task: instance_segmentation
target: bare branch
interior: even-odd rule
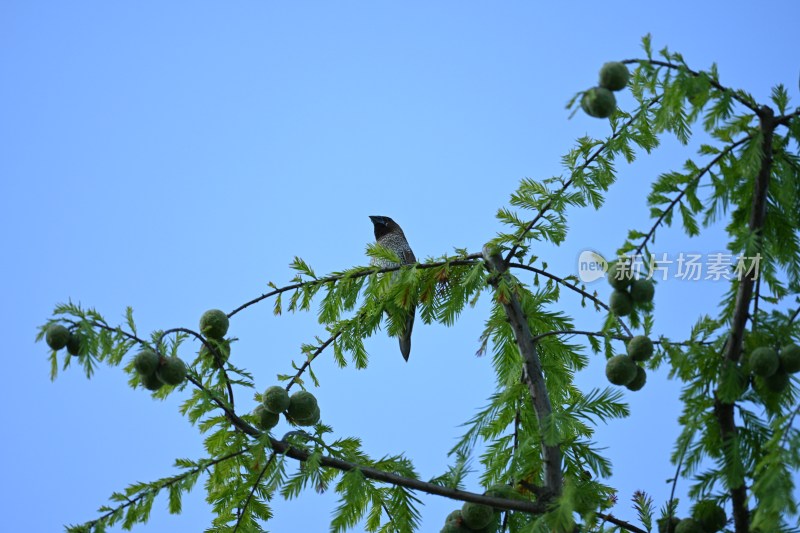
[[[645,530],[640,528],[629,523],[616,518],[610,514],[601,513],[597,513],[597,516],[608,522],[609,522],[625,530],[629,531],[633,533],[649,533]]]

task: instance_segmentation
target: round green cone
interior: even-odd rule
[[[55,350],[59,350],[65,347],[69,341],[70,333],[68,329],[64,326],[59,324],[54,324],[47,327],[45,338],[46,342],[51,349]]]

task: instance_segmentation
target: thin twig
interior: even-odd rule
[[[789,319],[788,324],[791,325],[796,319],[800,313],[800,307],[798,307],[794,312]]]
[[[543,217],[545,213],[551,209],[555,200],[573,183],[573,177],[565,181],[560,189],[553,194],[545,205],[540,209],[535,217],[525,226],[524,230],[520,232],[514,243],[506,255],[504,261],[507,265],[518,249],[525,237],[538,221]],[[579,167],[571,171],[573,173],[584,170],[607,148],[611,141],[620,136],[634,121],[638,120],[639,116],[648,110],[660,100],[662,96],[657,96],[628,120],[592,153]]]
[[[633,533],[648,533],[647,531],[640,528],[629,523],[616,518],[610,514],[601,513],[597,513],[597,516],[608,522]]]
[[[700,77],[701,73],[693,70],[685,65],[679,65],[666,61],[650,59],[625,59],[620,62],[627,64],[634,63],[647,63],[652,65],[664,67],[677,70],[681,70],[695,77]],[[710,85],[719,91],[727,93],[734,99],[755,113],[759,113],[759,108],[756,103],[743,97],[736,91],[724,86],[709,76],[707,76]]]
[[[556,330],[537,335],[533,337],[533,341],[537,342],[541,339],[549,336],[558,335],[582,335],[609,338],[622,341],[629,341],[633,336],[616,335],[607,333],[601,331],[595,332],[579,330]],[[654,344],[666,344],[680,346],[709,345],[714,344],[714,341],[693,341],[671,342],[667,340],[663,341],[657,339],[650,341]]]
[[[230,380],[222,362],[221,354],[217,352],[216,348],[212,347],[202,335],[188,328],[179,327],[166,330],[162,332],[157,341],[157,345],[160,344],[165,336],[171,333],[183,332],[193,336],[199,340],[213,354],[221,372],[227,389],[229,401],[232,408],[234,407],[234,394]]]
[[[121,510],[133,505],[144,497],[154,492],[159,492],[164,489],[169,487],[191,475],[199,471],[202,471],[227,460],[235,458],[251,450],[257,443],[245,448],[210,461],[174,477],[159,487],[148,489],[143,491],[137,496],[132,499],[126,498],[127,502],[117,507],[95,519],[83,525],[90,529],[97,523],[104,521]]]
[[[689,189],[717,164],[721,159],[729,154],[734,149],[748,140],[752,139],[753,133],[729,145],[715,157],[706,166],[699,170],[697,174],[678,194],[661,214],[637,247],[634,255],[638,256],[651,238],[654,236],[656,230],[661,224],[669,213],[674,209]]]
[[[595,304],[610,312],[610,307],[595,296],[559,277],[537,268],[519,263],[511,263],[507,266],[510,268],[517,268],[531,271],[555,281],[591,300]],[[624,331],[631,337],[633,336],[631,332],[620,316],[616,316],[617,321]]]
[[[273,452],[263,468],[260,472],[251,489],[240,511],[240,513],[236,523],[233,529],[233,533],[236,533],[246,510],[260,482],[267,470],[273,462],[277,454]]]
[[[480,258],[480,253],[476,254],[471,254],[462,258],[428,263],[417,263],[379,268],[373,267],[365,267],[357,271],[334,275],[316,279],[299,282],[274,289],[255,298],[241,305],[227,314],[229,318],[243,310],[263,300],[288,291],[299,289],[304,287],[332,283],[344,279],[353,279],[381,273],[391,272],[406,268],[426,269],[439,267],[445,265],[470,265],[475,263],[475,260]]]
[[[294,377],[289,382],[286,387],[287,393],[295,383],[299,383],[300,377],[304,372],[316,358],[318,356],[332,343],[342,334],[342,330],[339,330],[328,339],[321,344],[311,355],[307,356],[306,360],[297,371]]]
[[[682,451],[678,462],[673,480],[669,501],[669,514],[667,518],[668,523],[670,522],[673,516],[674,509],[672,504],[674,500],[677,483],[684,458],[689,446],[692,443],[690,438],[685,444]]]

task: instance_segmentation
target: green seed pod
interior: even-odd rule
[[[453,511],[446,517],[445,522],[460,521],[461,519],[461,511],[462,510],[458,509]]]
[[[636,377],[638,372],[636,363],[628,355],[618,355],[608,359],[606,367],[606,375],[608,379],[612,384],[624,386],[632,382]]]
[[[585,92],[581,100],[582,109],[590,116],[597,118],[607,118],[611,116],[616,108],[616,100],[613,93],[606,88],[598,87],[594,87]]]
[[[307,419],[313,414],[314,410],[317,406],[317,400],[310,392],[301,390],[291,395],[289,406],[287,410],[288,416],[294,420],[303,420]]]
[[[478,530],[487,526],[491,523],[493,517],[494,511],[492,507],[486,505],[468,502],[465,502],[461,510],[461,514],[464,524],[469,528],[473,530]]]
[[[800,347],[794,344],[789,344],[781,349],[779,357],[780,357],[782,369],[791,374],[800,371]]]
[[[215,339],[222,340],[228,330],[229,324],[229,320],[227,316],[223,311],[216,309],[212,309],[205,312],[200,319],[200,331],[206,336]]]
[[[627,261],[626,262],[616,261],[609,266],[607,273],[607,279],[612,288],[619,290],[626,290],[633,282],[633,272],[631,268],[631,263]]]
[[[316,424],[320,419],[320,410],[318,405],[315,405],[313,410],[308,416],[304,417],[297,417],[292,420],[299,426],[312,426]]]
[[[80,354],[82,346],[82,339],[80,335],[76,332],[71,332],[66,346],[67,352],[71,355],[76,356]]]
[[[512,486],[505,484],[494,484],[487,489],[484,493],[485,495],[495,497],[509,499],[517,499],[521,496]]]
[[[652,301],[654,294],[654,284],[652,280],[640,279],[632,281],[630,292],[633,302],[639,304],[643,304]]]
[[[256,424],[258,428],[263,430],[268,431],[275,427],[278,423],[280,418],[279,414],[273,413],[267,410],[263,404],[259,404],[254,410],[253,413],[256,417]]]
[[[134,362],[134,366],[139,375],[146,376],[154,375],[159,363],[159,356],[153,351],[148,349],[144,349],[136,355]]]
[[[70,333],[68,329],[64,326],[59,324],[54,324],[47,327],[45,339],[49,347],[54,350],[59,350],[65,347],[69,341]]]
[[[647,336],[639,335],[634,337],[628,342],[627,349],[628,355],[635,361],[639,362],[648,360],[653,355],[654,349],[653,343]]]
[[[187,371],[185,364],[179,357],[168,357],[164,359],[163,364],[158,367],[156,371],[157,376],[167,385],[179,385],[185,380]]]
[[[697,521],[692,518],[682,518],[675,528],[675,533],[705,533],[704,529]]]
[[[609,307],[614,314],[618,316],[626,316],[630,314],[633,309],[633,303],[630,295],[628,292],[621,290],[614,290],[611,295],[609,301]]]
[[[633,391],[637,391],[642,389],[646,382],[647,373],[643,367],[637,365],[636,369],[636,375],[631,382],[629,382],[626,386],[629,390]]]
[[[773,374],[763,378],[764,383],[768,389],[774,392],[779,393],[786,389],[790,382],[790,376],[786,371],[779,367]]]
[[[277,414],[282,413],[288,409],[290,404],[290,398],[288,393],[283,387],[277,386],[271,386],[266,390],[262,396],[262,403],[268,411]]]
[[[728,520],[724,509],[713,501],[709,500],[704,500],[696,503],[692,510],[692,518],[699,523],[703,530],[708,533],[712,533],[722,530]]]
[[[762,377],[766,377],[775,373],[778,369],[780,361],[777,352],[773,349],[769,347],[758,347],[750,354],[749,361],[750,369],[754,374]]]
[[[474,529],[468,529],[468,531],[475,533],[497,533],[500,528],[502,520],[501,513],[494,511],[492,517],[488,525],[482,528]]]
[[[599,80],[599,85],[602,87],[612,91],[618,91],[623,89],[627,86],[630,76],[629,71],[625,64],[618,62],[609,62],[604,64],[600,71]]]
[[[164,384],[158,377],[156,373],[146,375],[142,374],[139,375],[142,384],[145,388],[151,391],[155,391],[160,389]]]

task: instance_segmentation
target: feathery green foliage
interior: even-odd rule
[[[323,386],[312,369],[316,358],[329,354],[340,367],[368,368],[370,360],[364,341],[380,331],[397,336],[412,308],[423,323],[451,326],[484,295],[490,301],[478,353],[491,355],[496,390],[467,422],[440,476],[421,482],[410,458],[399,456],[371,459],[356,437],[340,436],[322,421],[291,429],[280,439],[259,430],[251,408],[233,400],[244,392],[261,401],[251,374],[236,366],[235,339],[208,339],[185,327],[139,335],[130,307],[121,326],[110,325],[96,310],[69,303],[55,306],[52,318],[40,327],[36,340],[43,340],[51,327],[51,378],[76,363],[90,379],[101,363],[123,367],[133,388],[141,387],[133,355],[146,347],[164,359],[179,356],[187,363],[187,381],[151,393],[156,399],[182,393],[181,413],[203,434],[206,459],[176,461],[177,474],[114,493],[97,518],[68,531],[101,531],[118,524],[127,529],[147,521],[156,498],[165,494],[170,512],[180,513],[182,497],[200,480],[215,516],[207,531],[261,531],[270,525],[272,498],[299,498],[305,490],[334,491],[340,499],[331,521],[331,530],[402,531],[431,530],[420,523],[421,493],[442,494],[457,499],[481,498],[481,489],[466,493],[472,471],[485,487],[501,484],[510,490],[491,505],[502,514],[503,532],[573,531],[579,522],[583,531],[633,530],[633,520],[649,531],[676,519],[677,500],[662,502],[658,518],[652,497],[637,491],[627,522],[609,514],[617,495],[608,483],[613,467],[595,438],[596,425],[628,416],[627,393],[616,387],[583,391],[574,384],[575,373],[588,366],[586,351],[609,358],[620,354],[630,337],[657,339],[654,354],[640,357],[648,372],[661,372],[682,383],[680,429],[669,458],[677,467],[675,483],[686,483],[693,501],[712,501],[731,511],[730,531],[787,531],[798,515],[794,480],[800,465],[800,431],[794,426],[799,392],[792,376],[783,390],[767,381],[770,373],[755,364],[760,377],[753,379],[749,355],[760,346],[775,349],[800,341],[800,322],[787,303],[800,304],[800,111],[792,110],[787,88],[775,86],[768,104],[758,103],[749,93],[724,86],[715,65],[702,72],[690,68],[681,55],[665,49],[654,53],[649,35],[643,39],[645,58],[622,61],[630,71],[631,110],[617,108],[608,120],[610,132],[604,140],[583,136],[561,159],[563,175],[523,180],[497,215],[505,230],[489,241],[485,254],[465,251],[403,266],[394,252],[376,244],[366,247],[372,266],[358,266],[319,277],[302,258],[293,258],[291,285],[277,287],[226,315],[232,320],[249,307],[273,297],[272,312],[314,312],[325,333],[303,346],[289,373],[277,373],[285,387]],[[646,201],[651,221],[633,221],[617,254],[646,257],[658,233],[678,223],[689,240],[712,227],[724,226],[728,241],[716,273],[729,284],[716,316],[701,315],[683,340],[673,342],[657,334],[659,317],[648,287],[623,311],[588,292],[575,276],[555,274],[532,250],[536,242],[562,243],[568,234],[567,210],[601,206],[621,166],[657,149],[666,135],[687,146],[696,130],[704,132],[695,156],[653,178]],[[605,318],[600,332],[577,331],[574,319],[560,310],[562,298],[588,299]],[[64,327],[81,342],[63,354]],[[568,105],[580,106],[581,90]]]

